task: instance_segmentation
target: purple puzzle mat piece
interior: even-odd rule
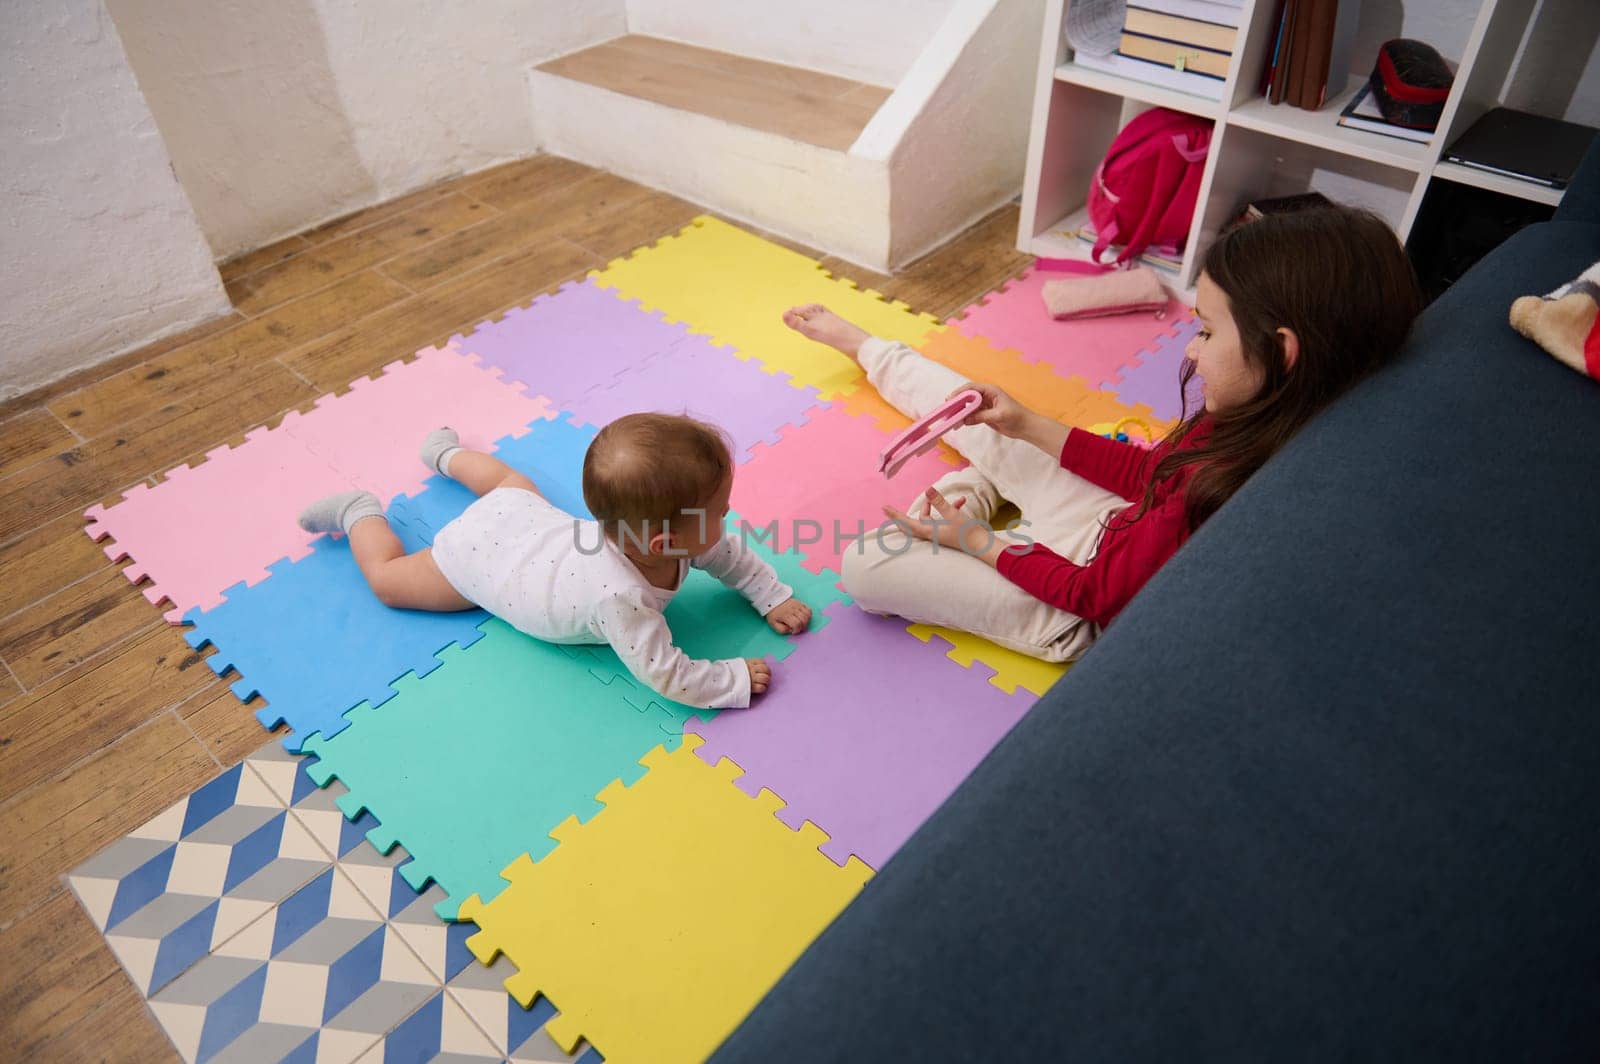
[[[1028,694],[1009,695],[989,683],[991,672],[978,664],[962,670],[908,632],[905,620],[880,617],[841,603],[827,607],[830,623],[799,638],[796,651],[780,665],[773,686],[751,709],[722,712],[709,721],[691,720],[684,728],[705,738],[697,754],[712,764],[727,756],[745,771],[735,784],[750,794],[769,788],[787,803],[776,815],[793,829],[809,819],[831,836],[821,852],[842,865],[851,853],[878,870],[1037,700]]]
[[[799,426],[808,422],[810,411],[821,403],[816,388],[794,386],[786,375],[765,372],[756,360],[740,360],[701,336],[689,336],[570,403],[574,424],[587,423],[599,427],[620,416],[640,410],[692,415],[717,425],[733,438],[735,461],[741,464],[749,459],[749,448],[760,441],[775,446],[782,438],[779,430],[787,425]]]
[[[504,381],[525,383],[530,394],[544,395],[559,409],[570,409],[582,395],[688,336],[686,326],[673,325],[589,281],[569,283],[557,292],[509,312],[499,321],[483,323],[470,334],[454,340],[464,352],[478,355],[484,365],[502,370]]]
[[[1127,405],[1147,404],[1157,418],[1177,421],[1182,415],[1178,385],[1186,347],[1201,328],[1197,319],[1190,317],[1178,323],[1123,369],[1109,387]],[[1189,411],[1197,410],[1202,402],[1200,380],[1198,375],[1190,381],[1186,394]]]

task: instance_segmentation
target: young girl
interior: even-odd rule
[[[1267,217],[1227,232],[1207,250],[1197,285],[1196,311],[1202,327],[1187,349],[1180,389],[1197,373],[1203,380],[1203,408],[1190,412],[1159,446],[1147,451],[1051,421],[991,385],[974,384],[902,344],[875,338],[816,304],[793,308],[783,318],[789,326],[856,359],[884,398],[908,416],[919,417],[962,388],[976,388],[985,398],[961,427],[945,437],[972,465],[941,478],[904,511],[884,507],[898,528],[862,541],[842,559],[844,585],[863,608],[969,631],[1041,659],[1064,662],[1078,656],[1188,537],[1316,413],[1396,353],[1423,304],[1413,269],[1389,227],[1370,212],[1338,207]],[[1008,499],[1020,508],[1029,544],[1001,541],[988,527],[996,511]]]
[[[311,505],[300,515],[300,526],[311,532],[344,532],[363,574],[379,600],[392,607],[444,612],[481,607],[532,637],[560,643],[609,643],[636,679],[668,698],[698,707],[743,708],[768,688],[773,673],[766,659],[697,660],[677,648],[663,613],[693,565],[740,593],[779,633],[794,634],[807,629],[812,612],[742,538],[723,536],[734,464],[726,440],[714,427],[686,417],[645,412],[624,416],[602,428],[587,450],[582,477],[584,501],[596,520],[582,521],[550,504],[531,480],[492,455],[463,448],[455,431],[444,427],[427,435],[420,454],[425,465],[469,487],[480,498],[439,530],[431,547],[406,555],[376,496],[363,490],[336,494]]]

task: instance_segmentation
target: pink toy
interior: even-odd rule
[[[901,432],[884,448],[879,457],[879,471],[891,478],[910,460],[932,449],[944,434],[960,426],[967,416],[982,404],[982,396],[977,390],[967,389],[957,394]]]

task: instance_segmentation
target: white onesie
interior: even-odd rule
[[[555,643],[609,643],[634,676],[655,691],[680,702],[703,708],[747,708],[751,695],[748,667],[741,657],[716,661],[691,658],[674,645],[663,611],[677,592],[652,586],[612,542],[604,538],[597,522],[575,518],[532,491],[503,486],[480,498],[436,533],[432,556],[447,580],[465,598],[529,635]],[[677,587],[681,587],[690,565],[707,572],[743,595],[762,616],[793,595],[773,569],[738,536],[725,536],[702,555],[680,561]]]

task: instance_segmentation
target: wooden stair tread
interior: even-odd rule
[[[628,35],[540,64],[539,70],[616,92],[841,152],[848,149],[893,90],[820,73],[641,35]]]

